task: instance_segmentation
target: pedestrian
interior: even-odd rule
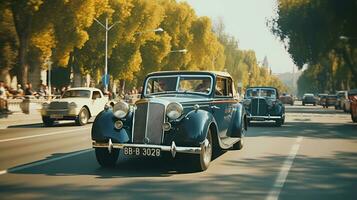
[[[1,113],[5,113],[9,112],[8,107],[7,96],[7,92],[5,87],[5,83],[2,81],[0,81],[0,111]]]
[[[26,87],[25,90],[25,95],[28,96],[36,96],[37,95],[37,91],[36,93],[32,88],[32,84],[31,83],[27,83],[25,87]]]

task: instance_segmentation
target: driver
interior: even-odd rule
[[[210,80],[208,79],[203,79],[201,84],[200,84],[196,87],[195,91],[198,92],[208,93],[210,90]]]

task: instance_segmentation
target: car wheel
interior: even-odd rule
[[[56,120],[49,118],[51,117],[42,116],[42,120],[45,126],[53,126],[54,125],[54,121]]]
[[[313,106],[316,106],[316,103],[314,103]]]
[[[354,123],[357,123],[357,116],[353,116],[351,112],[351,118]]]
[[[251,120],[249,119],[247,119],[247,126],[251,126]]]
[[[118,149],[112,149],[110,153],[107,148],[95,148],[95,152],[96,158],[99,164],[103,167],[114,167],[118,158],[120,150]]]
[[[211,130],[208,130],[207,136],[204,143],[202,144],[201,145],[201,152],[199,156],[195,155],[195,162],[194,160],[195,168],[198,169],[200,171],[204,171],[208,168],[212,158],[212,137]]]
[[[279,119],[275,121],[275,125],[278,127],[281,127],[283,123],[283,119]]]
[[[236,150],[241,150],[243,148],[244,144],[244,137],[245,133],[244,135],[245,130],[243,124],[242,126],[241,133],[241,137],[239,141],[233,145],[233,149]]]
[[[88,123],[89,117],[89,110],[88,112],[87,108],[83,107],[80,111],[77,117],[76,122],[77,125],[82,126]]]
[[[303,106],[305,106],[305,103],[302,103]]]

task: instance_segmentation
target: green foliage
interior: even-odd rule
[[[273,33],[284,42],[296,65],[301,69],[307,64],[311,67],[319,66],[320,70],[313,70],[305,72],[302,79],[309,80],[313,77],[320,77],[319,81],[310,80],[318,85],[312,86],[319,90],[327,90],[333,92],[333,90],[348,89],[352,87],[357,87],[357,54],[357,31],[356,27],[357,11],[357,0],[346,0],[342,1],[338,0],[278,0],[278,16],[270,21],[270,27]],[[320,83],[331,88],[319,87]],[[341,39],[341,36],[347,36],[347,39]],[[343,76],[339,73],[346,72]],[[304,84],[304,80],[298,83]],[[300,88],[307,88],[301,85]],[[347,79],[347,83],[341,83],[346,81]],[[317,74],[310,74],[313,72]],[[334,57],[332,60],[331,55]]]

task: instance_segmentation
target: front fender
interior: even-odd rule
[[[233,137],[237,137],[241,138],[242,136],[242,125],[246,131],[247,130],[246,115],[245,110],[243,105],[239,103],[239,104],[236,105],[234,114],[232,119],[230,131],[230,136]]]
[[[204,141],[207,135],[207,133],[211,123],[212,123],[216,124],[215,120],[213,116],[210,112],[203,110],[193,110],[188,113],[177,125],[178,132],[178,136],[176,140],[181,141],[187,144],[191,143],[195,145],[199,145],[202,141]]]
[[[115,121],[119,120],[113,114],[112,109],[107,109],[109,110],[104,110],[99,113],[95,119],[93,123],[91,132],[92,140],[97,141],[105,141],[105,142],[112,138],[113,142],[125,143],[129,141],[131,136],[131,132],[130,126],[131,128],[131,122],[130,118],[132,117],[130,112],[128,115],[123,121],[124,126],[121,130],[115,129],[114,125]]]

